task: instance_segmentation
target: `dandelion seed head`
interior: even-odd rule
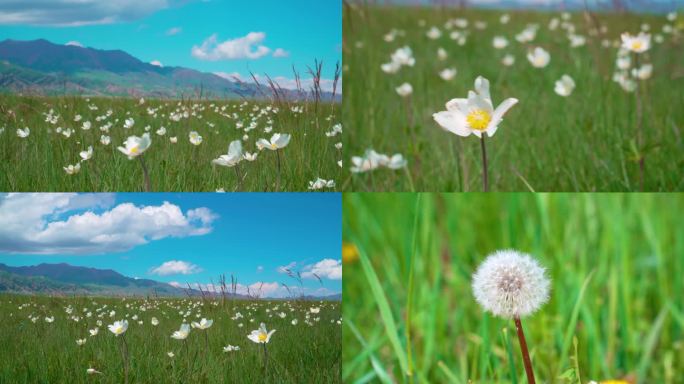
[[[529,255],[512,250],[502,250],[489,255],[479,267],[473,276],[472,287],[476,300],[485,310],[497,316],[507,318],[528,316],[538,310],[549,298],[550,283],[545,274],[545,269],[533,258]]]

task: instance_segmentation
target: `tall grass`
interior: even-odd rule
[[[592,16],[608,29],[605,34],[594,37],[588,31],[595,26],[581,13],[573,13],[570,20],[578,33],[587,38],[587,46],[571,48],[565,30],[550,31],[547,26],[553,17],[560,18],[560,13],[510,12],[511,21],[503,26],[499,21],[502,11],[464,10],[449,8],[373,6],[354,1],[345,10],[343,23],[344,37],[345,83],[342,119],[346,128],[344,139],[346,163],[353,156],[361,156],[368,147],[387,154],[402,153],[408,160],[408,173],[381,169],[368,173],[347,175],[345,189],[357,191],[482,191],[482,177],[479,140],[473,136],[465,138],[446,132],[433,121],[432,114],[444,110],[447,100],[466,97],[478,75],[491,80],[491,92],[495,106],[510,96],[521,101],[509,111],[494,137],[487,139],[490,190],[496,191],[640,191],[638,152],[646,156],[644,191],[671,191],[684,189],[682,126],[684,111],[678,106],[684,104],[683,43],[684,20],[680,14],[675,24],[668,22],[663,15],[644,15],[600,13]],[[660,34],[664,24],[669,23],[680,29],[679,38],[663,33],[665,42],[654,45],[642,60],[654,63],[653,77],[641,85],[639,91],[643,108],[643,143],[637,140],[635,97],[612,80],[617,48],[602,48],[602,40],[617,41],[623,31],[638,32],[642,23],[648,23],[652,34]],[[411,46],[416,60],[415,66],[402,68],[395,74],[385,74],[380,65],[389,62],[391,53],[403,46]],[[467,42],[462,47],[450,38],[444,23],[456,17],[469,20]],[[551,53],[551,61],[545,69],[534,68],[526,59],[527,51],[539,45]],[[554,83],[564,74],[570,75],[578,86],[567,99],[554,93]],[[535,40],[528,44],[518,43],[514,37],[531,22],[540,26]],[[405,81],[414,86],[410,104],[394,91]],[[451,66],[459,72],[452,81],[443,81],[438,72]],[[508,48],[497,50],[492,45],[493,36],[505,36],[509,42]],[[443,35],[435,41],[426,37],[426,32],[433,26],[440,28]],[[515,64],[509,68],[500,64],[505,52],[515,56]],[[404,31],[391,42],[385,42],[383,37],[394,29]],[[436,53],[441,46],[449,57],[441,62]],[[486,30],[472,27],[477,20],[487,22]]]
[[[130,160],[116,149],[131,135],[141,136],[148,125],[153,144],[143,155],[149,174],[152,191],[214,191],[221,188],[227,191],[306,191],[310,182],[320,178],[339,181],[342,171],[337,164],[342,155],[334,145],[341,141],[340,136],[330,137],[325,135],[338,120],[335,116],[339,106],[325,103],[315,109],[313,103],[274,104],[238,101],[181,101],[148,100],[140,106],[138,100],[117,98],[106,99],[102,98],[57,97],[51,98],[0,96],[0,144],[0,191],[144,191],[144,180],[142,167],[137,160]],[[243,140],[243,150],[251,153],[259,152],[256,162],[243,160],[238,166],[241,183],[235,169],[211,164],[212,160],[227,152],[229,143],[234,140]],[[282,163],[280,181],[278,186],[277,154],[269,150],[258,151],[255,143],[260,138],[270,139],[274,133],[292,134],[289,146],[279,150]],[[67,175],[63,168],[80,160],[79,153],[89,146],[94,146],[93,158],[81,164],[81,171],[75,175]],[[199,146],[192,145],[187,137],[191,131],[197,131],[204,139]],[[46,114],[51,109],[61,117],[55,125],[46,122]],[[174,122],[168,115],[177,111],[189,113],[188,117]],[[18,138],[15,129],[29,127],[32,133],[26,138]],[[68,139],[55,131],[58,127],[75,129]],[[133,118],[136,124],[130,129],[123,128],[125,118]],[[108,119],[97,123],[96,117],[104,115],[110,108],[113,113]],[[103,145],[99,141],[102,134],[111,136],[111,144]],[[114,123],[108,134],[99,128],[109,122]],[[163,125],[167,130],[163,137],[154,133]],[[84,121],[92,122],[90,130],[80,129]],[[260,113],[270,107],[278,108],[278,113]],[[257,127],[247,133],[243,130],[255,121]],[[294,113],[291,106],[302,107],[304,113]],[[156,116],[148,114],[148,108],[157,109]],[[89,110],[88,105],[96,105],[99,110]],[[81,121],[74,122],[75,115],[82,115]],[[170,143],[170,137],[177,137],[177,143]],[[272,126],[272,132],[263,131]]]
[[[470,286],[472,273],[487,254],[499,249],[512,248],[533,254],[547,269],[552,282],[551,299],[541,310],[524,321],[536,378],[546,383],[581,382],[590,380],[628,378],[634,382],[678,383],[684,375],[684,303],[680,300],[684,287],[684,238],[680,234],[683,223],[684,196],[672,194],[496,194],[348,194],[343,197],[343,239],[357,245],[360,261],[345,265],[343,293],[345,324],[343,336],[343,378],[345,382],[496,383],[524,383],[525,377],[513,322],[489,316],[476,304]],[[411,375],[406,371],[407,361],[411,361]]]

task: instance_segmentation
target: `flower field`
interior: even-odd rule
[[[196,383],[249,383],[340,383],[341,329],[341,303],[333,302],[243,300],[160,299],[67,298],[2,295],[0,299],[0,319],[3,325],[0,340],[0,382],[27,383],[88,383],[92,382],[107,383]]]
[[[9,96],[0,96],[0,191],[21,191],[276,191],[334,190],[341,174],[341,128],[337,116],[339,105],[324,103],[270,103],[247,101],[171,101],[136,99],[106,99],[67,97],[48,98]]]
[[[353,2],[346,7],[343,20],[345,84],[343,106],[345,168],[352,171],[344,176],[344,189],[356,191],[676,191],[684,188],[682,136],[684,89],[684,19],[680,13],[653,15],[575,12],[571,13],[549,12],[476,10],[434,6],[376,6]]]

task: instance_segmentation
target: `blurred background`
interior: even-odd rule
[[[552,281],[551,299],[540,311],[523,321],[537,379],[541,383],[585,383],[591,380],[623,379],[630,383],[679,383],[684,376],[683,353],[684,305],[680,297],[684,289],[684,240],[682,236],[684,197],[674,194],[354,194],[343,195],[344,278],[343,293],[345,326],[343,336],[343,380],[348,383],[379,382],[525,383],[521,356],[513,322],[488,316],[476,303],[471,292],[471,276],[478,264],[491,252],[509,247],[534,255],[547,269]]]

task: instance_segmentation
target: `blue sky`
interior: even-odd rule
[[[316,58],[323,61],[327,78],[332,77],[335,63],[341,60],[342,29],[341,24],[341,0],[216,0],[194,1],[166,0],[81,0],[77,2],[66,0],[0,0],[0,41],[8,38],[20,40],[43,38],[61,44],[72,42],[100,49],[121,49],[146,62],[158,61],[164,66],[183,66],[203,71],[229,74],[237,73],[246,78],[249,70],[262,75],[266,73],[273,77],[292,78],[292,64],[303,74]],[[208,42],[207,50],[212,50],[222,43],[229,42],[223,49],[215,50],[216,56],[193,54],[193,46],[201,49],[204,42]],[[245,52],[259,53],[250,58]],[[245,37],[254,32],[251,40]],[[268,48],[260,51],[259,46]]]
[[[295,283],[279,268],[288,267],[302,273],[307,294],[332,294],[341,292],[341,199],[339,194],[253,193],[236,194],[196,193],[160,194],[156,193],[138,194],[119,193],[115,194],[18,194],[0,195],[0,262],[14,266],[64,262],[75,265],[115,270],[127,276],[168,282],[209,284],[211,277],[216,281],[219,274],[235,274],[244,286],[265,283],[264,292],[271,296],[285,295],[280,283]],[[312,274],[322,277],[322,285]]]

